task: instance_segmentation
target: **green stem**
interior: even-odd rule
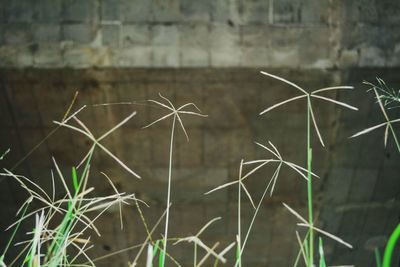
[[[378,248],[375,248],[374,252],[375,256],[376,263],[376,267],[380,267],[382,266],[381,261],[382,263],[380,253]]]
[[[312,179],[311,175],[312,171],[311,165],[312,159],[311,136],[311,124],[310,120],[311,112],[311,103],[309,95],[307,98],[307,167],[308,173],[307,175],[308,179],[307,184],[308,206],[308,212],[309,216],[308,216],[310,228],[309,231],[309,267],[313,267],[314,250],[313,245],[314,247],[314,232],[312,227],[313,225],[313,209],[312,186]]]
[[[237,239],[238,244],[237,251],[237,257],[238,265],[239,267],[243,266],[241,264],[241,181],[242,173],[243,159],[240,164],[239,176],[238,191],[238,241]]]
[[[174,115],[171,132],[169,160],[169,166],[168,181],[167,202],[167,207],[166,218],[165,229],[163,247],[165,248],[163,249],[164,253],[162,255],[162,259],[161,261],[163,265],[161,266],[164,266],[165,260],[165,256],[167,252],[167,248],[168,228],[169,220],[170,200],[171,190],[172,170],[172,163],[173,149],[174,135],[176,119],[176,115]]]
[[[391,235],[385,249],[383,261],[383,267],[390,267],[391,265],[392,255],[397,241],[399,240],[400,236],[400,225],[399,223]]]

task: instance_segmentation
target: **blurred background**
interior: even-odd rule
[[[328,265],[373,266],[375,248],[382,251],[388,236],[400,220],[400,158],[390,137],[385,150],[382,129],[355,139],[348,138],[356,132],[385,120],[363,80],[374,82],[375,77],[381,77],[392,87],[399,88],[400,46],[400,2],[396,0],[164,0],[0,0],[0,152],[12,149],[0,166],[26,176],[51,191],[51,156],[55,157],[66,175],[80,161],[91,145],[89,140],[68,129],[60,128],[31,153],[32,149],[57,127],[52,121],[62,119],[75,94],[79,92],[73,110],[89,105],[79,116],[98,137],[134,111],[139,112],[129,122],[104,140],[103,144],[144,178],[140,181],[127,172],[100,150],[95,152],[90,180],[98,195],[112,194],[113,190],[99,172],[107,172],[120,191],[135,193],[151,206],[142,210],[151,227],[166,208],[167,176],[171,119],[145,129],[141,128],[165,114],[165,110],[145,105],[122,105],[92,106],[101,103],[129,102],[157,99],[160,92],[179,106],[194,101],[208,118],[183,117],[190,139],[187,143],[182,131],[178,128],[175,142],[170,236],[187,236],[195,233],[212,218],[221,216],[222,220],[212,225],[202,236],[207,245],[219,241],[225,246],[236,239],[237,187],[230,187],[209,195],[204,193],[224,183],[237,179],[241,159],[250,160],[271,157],[253,143],[272,141],[287,160],[306,167],[306,103],[300,99],[263,116],[258,115],[265,108],[298,94],[296,89],[261,74],[262,70],[284,77],[309,90],[338,85],[354,85],[354,91],[327,92],[326,96],[359,107],[358,112],[343,109],[327,102],[316,100],[313,105],[326,147],[321,147],[313,130],[314,171],[322,178],[315,181],[314,191],[317,225],[355,245],[352,251],[325,238],[325,251]],[[292,266],[298,251],[296,219],[280,203],[285,202],[307,218],[306,182],[294,172],[284,168],[279,178],[274,195],[265,200],[244,254],[244,266]],[[123,210],[125,229],[120,230],[118,209],[109,210],[98,222],[102,237],[92,236],[94,247],[91,252],[96,257],[143,242],[146,235],[137,210],[132,206]],[[7,178],[0,182],[0,248],[4,247],[11,233],[2,231],[16,219],[15,213],[27,196],[15,181]],[[257,201],[274,170],[267,168],[248,180],[247,187]],[[124,266],[135,257],[137,250],[131,250],[98,262],[98,266]],[[192,263],[192,246],[180,245],[171,246],[171,252],[184,267]],[[243,198],[243,227],[247,227],[252,214],[251,204]],[[22,241],[34,225],[25,223],[17,239]],[[392,109],[391,117],[398,118],[400,113]],[[163,230],[161,225],[154,235],[159,237]]]

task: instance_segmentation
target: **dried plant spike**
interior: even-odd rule
[[[111,186],[116,194],[118,195],[120,194],[114,184],[109,176],[103,172],[99,172],[104,176],[105,176]],[[120,222],[121,230],[123,229],[123,225],[122,210],[122,204],[123,203],[119,202],[119,206]]]
[[[323,141],[322,137],[317,124],[316,121],[312,107],[312,104],[311,106],[310,104],[309,109],[311,116],[313,124],[317,134],[319,140],[322,146],[325,147],[325,145]]]
[[[278,158],[279,159],[281,160],[282,159],[279,153],[276,153],[276,150],[275,152],[266,146],[258,142],[256,142],[254,143],[268,151]],[[268,141],[269,143],[271,142],[269,141]]]
[[[256,207],[250,193],[249,192],[245,186],[244,183],[240,182],[240,184],[247,196],[250,202],[254,209],[256,209]]]
[[[385,128],[384,139],[384,146],[386,149],[388,137],[389,128],[389,124],[387,124]]]
[[[343,102],[339,101],[333,99],[318,95],[312,95],[310,96],[318,99],[325,100],[344,107],[355,111],[358,111],[358,108],[350,105]]]
[[[384,137],[384,145],[386,148],[390,129],[392,135],[398,151],[400,152],[400,144],[397,137],[392,124],[396,122],[400,121],[400,119],[391,120],[388,115],[385,108],[386,106],[389,110],[391,108],[395,108],[396,106],[392,107],[388,106],[393,102],[400,103],[400,90],[397,92],[387,86],[383,80],[377,77],[377,79],[379,86],[373,84],[369,82],[364,81],[363,83],[372,87],[367,91],[373,91],[375,98],[384,117],[386,122],[370,127],[359,132],[351,136],[350,138],[356,137],[370,132],[381,127],[385,126]]]
[[[207,115],[199,113],[200,112],[201,112],[199,108],[193,103],[187,103],[183,105],[176,109],[174,105],[172,103],[168,98],[163,96],[159,93],[160,98],[166,102],[167,103],[163,103],[152,99],[148,100],[148,101],[156,104],[160,106],[165,108],[171,112],[145,126],[142,128],[147,128],[151,126],[172,116],[176,119],[177,119],[186,137],[187,141],[189,141],[189,137],[185,128],[182,120],[180,116],[182,114],[186,114],[198,116],[203,117],[207,117]],[[190,106],[193,106],[198,112],[183,110],[185,108]]]
[[[293,209],[286,204],[287,203],[282,203],[286,209],[301,221],[303,223],[299,223],[296,225],[301,226],[311,228],[316,231],[338,242],[350,248],[353,248],[352,245],[346,242],[340,238],[323,230],[318,228],[313,225],[311,225],[300,215]]]
[[[196,235],[198,237],[212,224],[217,221],[222,219],[222,217],[217,217],[212,219],[201,228]]]
[[[285,79],[276,75],[271,74],[264,71],[261,71],[262,74],[276,79],[288,84],[294,87],[295,88],[296,88],[305,94],[308,94],[305,90],[296,84]]]
[[[8,148],[5,152],[4,151],[2,155],[1,153],[0,160],[3,160],[8,153],[10,152],[10,148]]]
[[[219,190],[231,185],[238,183],[238,181],[232,181],[234,182],[230,182],[219,186],[205,193],[204,194],[206,195]]]
[[[132,117],[136,115],[138,113],[135,111],[133,112],[119,123],[112,128],[97,139],[97,142],[99,142],[106,137],[119,128],[132,118]]]
[[[93,143],[92,147],[89,151],[84,158],[85,161],[93,148],[96,146],[100,148],[107,154],[112,158],[122,167],[127,171],[134,176],[139,179],[141,179],[141,177],[124,163],[116,156],[100,143],[98,139],[96,139],[88,128],[82,121],[75,117],[72,118],[83,128],[79,128],[66,123],[67,122],[60,122],[54,121],[54,123],[67,128],[71,129],[84,135],[90,139]],[[126,118],[119,123],[100,137],[99,139],[103,139],[119,128],[135,115],[136,115],[136,112],[133,112]],[[79,167],[82,162],[78,165]]]
[[[342,239],[330,233],[318,228],[314,226],[311,226],[307,223],[299,223],[296,225],[310,228],[310,227],[312,228],[316,231],[340,243],[349,248],[352,249],[353,247],[352,245],[346,242]]]
[[[302,95],[294,97],[291,98],[278,103],[266,109],[259,113],[259,115],[262,115],[278,107],[286,104],[293,101],[303,98],[307,97],[307,95]]]
[[[329,87],[318,89],[312,92],[311,91],[311,95],[327,91],[338,90],[352,90],[355,88],[352,86],[332,86],[334,87]]]
[[[368,133],[373,131],[374,130],[384,126],[387,126],[388,124],[388,122],[384,122],[384,123],[379,124],[365,129],[349,137],[352,138],[357,137]],[[390,123],[400,122],[400,119],[394,119],[396,120],[391,120]]]
[[[308,109],[307,113],[310,113],[316,133],[321,144],[324,148],[325,145],[318,127],[312,106],[311,98],[315,98],[336,104],[337,105],[345,107],[352,110],[358,110],[357,108],[346,103],[339,101],[326,97],[318,95],[318,93],[334,90],[350,90],[355,88],[352,86],[335,86],[323,88],[315,90],[310,93],[305,90],[296,84],[276,75],[271,74],[263,71],[260,72],[265,75],[283,82],[290,85],[295,88],[299,90],[304,94],[296,96],[280,102],[269,107],[269,108],[265,109],[258,114],[262,115],[278,107],[289,103],[293,101],[298,100],[302,98],[307,98],[307,109]]]
[[[292,214],[305,224],[308,224],[307,220],[306,220],[294,210],[285,203],[282,203],[285,208],[289,210]]]

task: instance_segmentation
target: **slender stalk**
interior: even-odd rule
[[[194,243],[194,267],[196,267],[197,263],[197,245],[198,244]]]
[[[253,226],[263,201],[267,193],[269,188],[270,182],[269,182],[265,189],[261,198],[257,205],[256,209],[254,213],[243,242],[241,245],[239,257],[241,260],[242,255],[248,239]],[[282,163],[280,163],[274,173],[271,179],[271,181],[275,179],[279,174],[279,172],[282,166]],[[235,264],[235,267],[237,267],[239,263],[238,259]]]
[[[382,267],[382,263],[380,254],[379,249],[380,248],[375,248],[374,253],[375,255],[376,267]]]
[[[162,261],[164,264],[165,260],[165,255],[167,252],[167,244],[168,232],[169,218],[170,200],[171,190],[172,170],[172,165],[173,149],[174,135],[176,120],[176,115],[174,115],[171,132],[170,144],[169,163],[168,181],[167,202],[167,209],[166,218],[165,229],[163,247],[164,245],[164,252],[162,255]]]
[[[312,171],[311,165],[312,159],[311,136],[311,124],[310,120],[311,112],[311,105],[310,98],[308,95],[307,100],[307,108],[308,106],[307,113],[307,166],[308,174],[307,172],[308,179],[307,184],[308,206],[308,216],[310,228],[309,231],[309,267],[313,267],[314,245],[314,232],[312,227],[313,225],[313,209],[312,186],[312,179],[311,175]]]
[[[237,261],[239,262],[238,265],[239,267],[243,266],[241,264],[241,183],[242,175],[243,159],[240,164],[239,174],[238,193],[238,234],[237,241],[238,245],[237,250]]]
[[[0,260],[4,260],[6,254],[9,248],[15,237],[17,232],[19,229],[22,222],[22,220],[18,222],[18,223],[13,231],[13,232],[7,244],[1,257],[0,256]],[[22,213],[21,218],[23,218],[24,217],[26,213],[30,203],[26,203]]]

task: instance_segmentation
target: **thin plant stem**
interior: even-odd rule
[[[273,175],[271,179],[271,180],[266,187],[260,200],[257,205],[256,209],[254,213],[243,242],[241,245],[239,257],[235,264],[235,267],[238,266],[239,262],[239,259],[241,259],[242,255],[248,239],[253,226],[263,201],[265,197],[266,196],[271,183],[274,179],[276,179],[279,174],[281,168],[283,163],[281,162],[278,166]]]
[[[310,97],[307,97],[307,107],[308,105],[307,114],[307,167],[308,171],[307,175],[308,177],[307,184],[308,206],[308,216],[310,228],[309,231],[309,267],[313,267],[313,257],[314,251],[313,247],[314,243],[314,232],[312,227],[313,225],[313,208],[312,185],[312,179],[311,174],[312,170],[311,165],[312,159],[311,136],[311,124],[310,120],[311,112],[311,106]]]
[[[380,248],[375,248],[374,251],[376,263],[376,267],[382,267],[382,263],[380,254],[379,249]]]
[[[164,245],[164,252],[162,255],[162,261],[164,264],[165,260],[165,255],[167,252],[167,244],[168,232],[169,218],[170,200],[171,190],[172,170],[172,166],[173,148],[174,136],[176,120],[176,115],[174,115],[171,131],[169,161],[168,181],[167,202],[167,209],[166,218],[165,229],[163,247]]]
[[[241,187],[242,181],[241,183],[242,175],[243,160],[241,160],[239,172],[238,194],[238,234],[237,241],[238,245],[237,249],[238,253],[237,257],[238,265],[239,267],[243,266],[241,264]]]
[[[198,244],[194,243],[194,267],[196,267],[197,263],[197,245]]]
[[[11,244],[15,237],[17,232],[19,229],[22,222],[22,220],[20,220],[13,231],[13,232],[10,238],[2,255],[0,258],[0,259],[4,259],[5,256]],[[25,216],[26,213],[30,203],[28,201],[25,206],[21,216],[21,218]]]

